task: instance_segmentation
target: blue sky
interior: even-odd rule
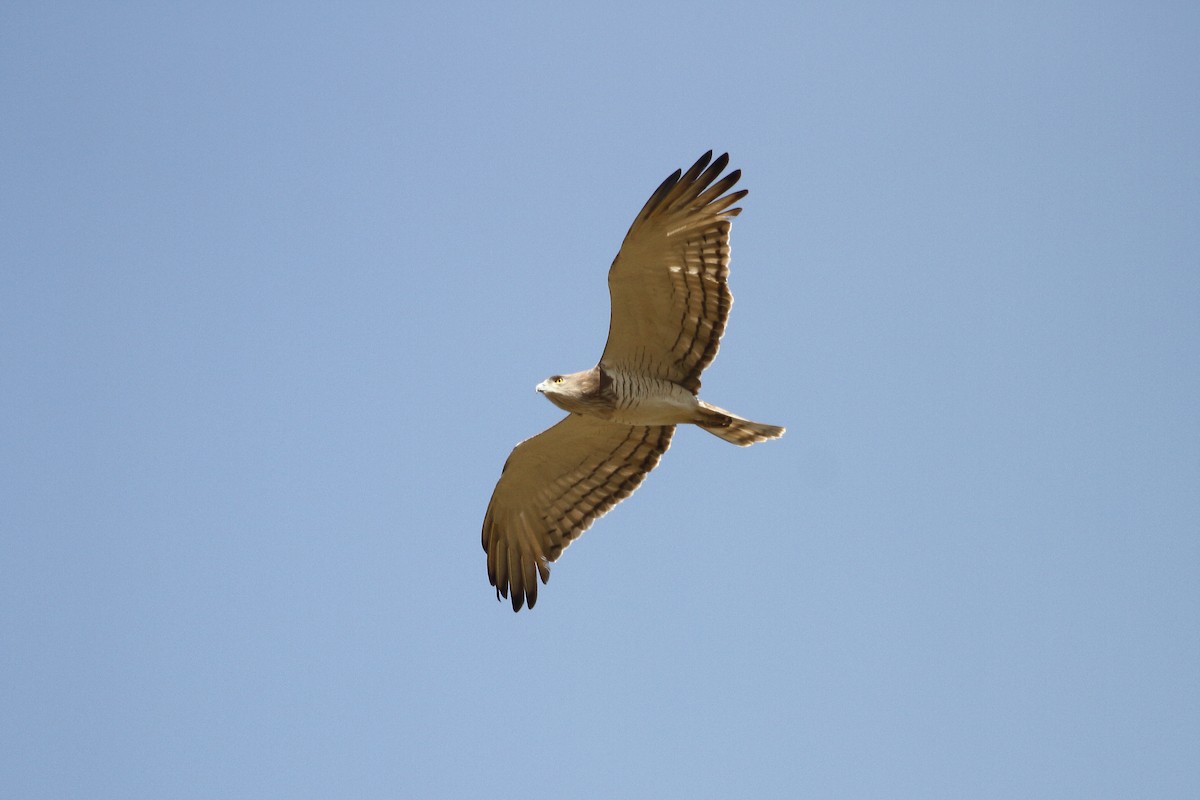
[[[24,798],[724,797],[931,798],[1197,797],[1200,783],[1200,11],[1193,4],[604,4],[235,4],[8,4],[0,14],[0,437],[0,795]],[[786,438],[743,450],[687,428],[643,487],[567,550],[531,614],[495,602],[478,540],[484,510],[509,448],[562,416],[532,389],[544,376],[594,365],[608,324],[605,272],[634,214],[661,180],[708,149],[728,150],[750,193],[733,230],[733,318],[702,392],[708,401],[789,429]]]

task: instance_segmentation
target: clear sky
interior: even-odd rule
[[[8,798],[1196,798],[1200,793],[1200,11],[1194,3],[661,4],[210,4],[10,2],[0,12],[0,792]],[[733,228],[732,322],[702,394],[710,402],[789,429],[785,438],[743,450],[685,428],[645,485],[565,552],[531,614],[495,602],[479,542],[483,512],[510,447],[562,417],[532,389],[546,375],[592,367],[607,333],[606,270],[633,216],[663,177],[710,149],[729,151],[750,193]]]

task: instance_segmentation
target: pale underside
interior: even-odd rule
[[[733,299],[727,287],[730,219],[741,211],[734,206],[747,192],[729,192],[740,176],[738,170],[718,179],[729,159],[725,154],[710,163],[709,152],[682,176],[678,170],[658,188],[634,221],[609,272],[611,308],[609,336],[596,373],[606,380],[607,394],[589,399],[590,405],[513,449],[486,512],[482,535],[490,579],[499,596],[510,597],[514,610],[536,603],[538,583],[548,580],[550,563],[598,518],[635,490],[669,446],[676,422],[694,422],[701,373],[715,357]]]

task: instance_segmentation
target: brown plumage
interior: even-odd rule
[[[727,286],[730,220],[742,210],[734,205],[748,192],[729,192],[741,176],[738,170],[719,178],[729,161],[726,154],[713,160],[710,150],[684,174],[677,170],[660,185],[635,219],[609,272],[611,311],[608,340],[598,365],[587,371],[550,377],[536,388],[569,415],[553,427],[517,445],[505,465],[486,512],[482,534],[489,578],[499,597],[509,597],[515,612],[537,601],[538,582],[547,583],[550,563],[598,518],[633,492],[661,459],[678,424],[692,423],[740,447],[783,435],[784,428],[750,421],[698,399],[701,373],[715,358],[733,300]]]

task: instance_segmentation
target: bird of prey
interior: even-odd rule
[[[677,170],[656,189],[631,226],[608,273],[611,307],[608,339],[598,365],[582,372],[550,376],[535,389],[570,415],[552,427],[518,444],[509,455],[486,512],[481,535],[489,578],[499,597],[510,598],[514,612],[537,603],[538,581],[548,582],[550,564],[598,518],[631,494],[658,463],[679,424],[692,423],[735,445],[744,446],[783,435],[785,428],[750,421],[699,399],[700,375],[716,356],[733,298],[727,286],[731,219],[741,212],[737,204],[748,191],[729,192],[741,177],[739,169],[719,178],[729,162],[727,153],[713,160],[710,150],[685,173]]]

